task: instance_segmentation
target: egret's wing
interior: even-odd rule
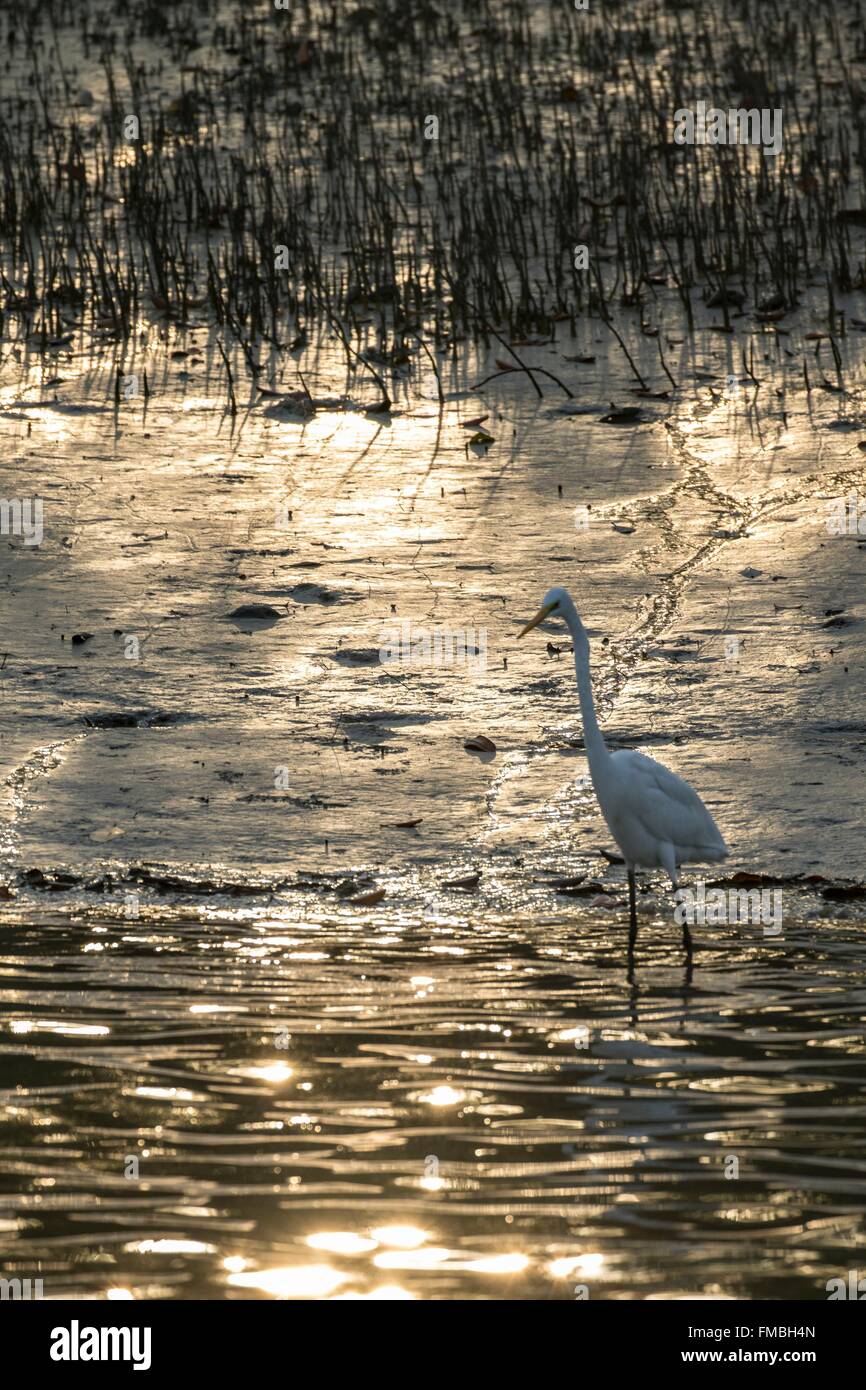
[[[667,840],[680,849],[702,850],[727,853],[727,848],[714,820],[694,788],[667,768],[645,755],[633,750],[621,750],[614,754],[617,770],[628,778],[628,808],[649,834],[660,840]]]

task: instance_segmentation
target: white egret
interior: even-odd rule
[[[628,876],[630,911],[629,956],[633,953],[637,932],[635,867],[664,868],[676,889],[678,867],[685,863],[719,862],[729,853],[714,820],[693,787],[650,757],[634,750],[608,750],[595,714],[589,666],[589,640],[573,601],[565,588],[553,588],[546,594],[537,615],[517,634],[520,638],[550,617],[562,617],[573,639],[577,685],[586,749],[592,781],[604,819],[625,860]],[[684,945],[690,956],[693,945],[687,922],[683,923]]]

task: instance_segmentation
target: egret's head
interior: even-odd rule
[[[562,616],[566,605],[572,606],[570,597],[565,589],[560,587],[556,587],[549,590],[545,596],[539,610],[527,625],[519,632],[518,637],[522,637],[548,618]]]

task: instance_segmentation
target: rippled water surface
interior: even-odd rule
[[[303,923],[286,912],[233,915],[216,910],[205,918],[153,913],[131,925],[89,917],[3,933],[3,1002],[19,1016],[3,1048],[5,1265],[41,1273],[48,1294],[208,1297],[282,1295],[593,1298],[707,1294],[811,1298],[864,1247],[862,951],[849,925],[790,931],[784,948],[770,949],[753,927],[715,929],[688,984],[675,929],[646,926],[633,983],[625,977],[622,927],[565,912],[531,925],[452,910],[424,920],[359,921],[346,910]]]

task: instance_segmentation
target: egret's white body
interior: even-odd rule
[[[652,758],[633,750],[609,751],[597,723],[590,678],[588,637],[569,593],[563,588],[553,588],[546,594],[539,612],[519,635],[523,635],[548,617],[562,617],[573,639],[577,685],[590,773],[601,811],[626,863],[629,879],[631,914],[630,948],[636,935],[634,872],[636,867],[663,868],[676,888],[679,865],[687,863],[717,862],[725,858],[729,851],[712,817],[693,787]],[[684,939],[690,949],[689,929],[684,926]]]

